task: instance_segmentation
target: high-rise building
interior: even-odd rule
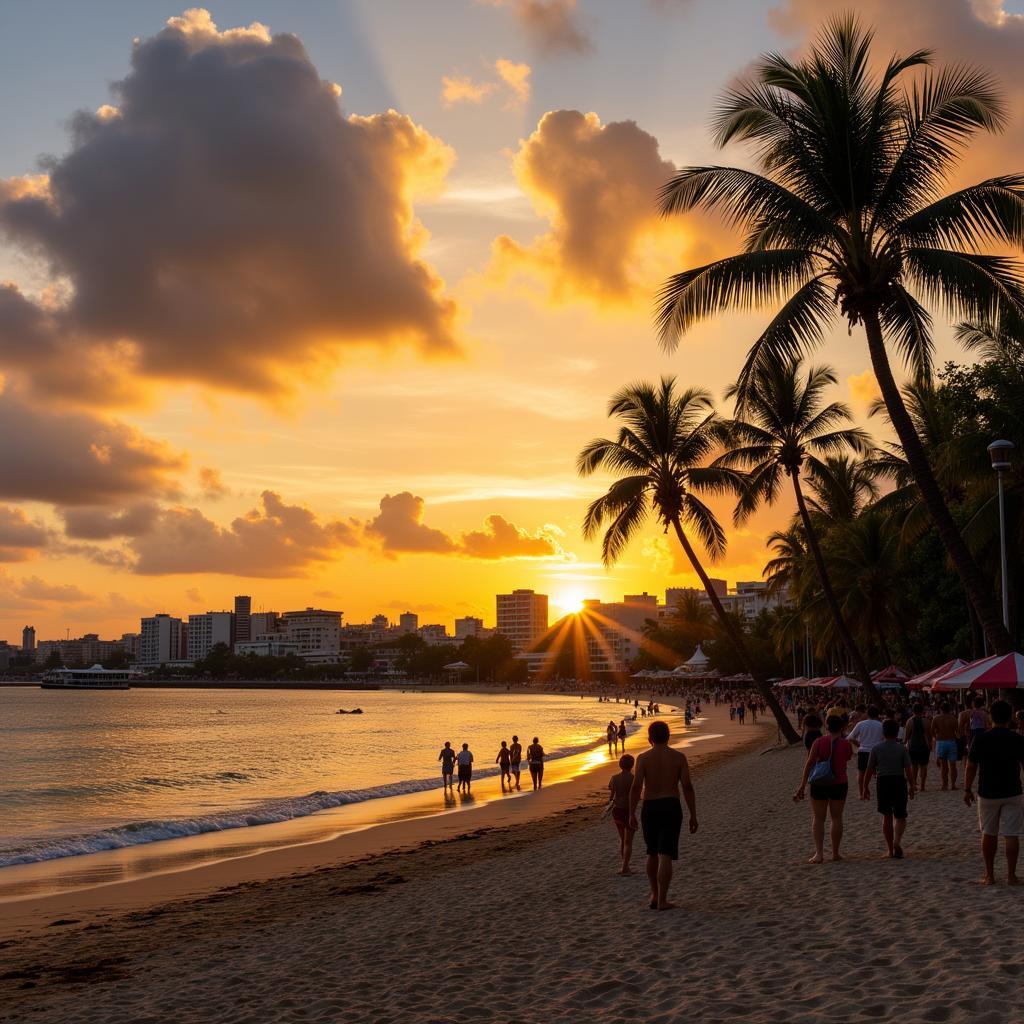
[[[469,616],[455,619],[455,639],[463,639],[479,635],[483,629],[483,619],[478,617]]]
[[[288,641],[297,645],[299,655],[309,661],[334,662],[338,660],[341,647],[341,628],[342,612],[307,607],[306,610],[285,612],[282,617],[286,627]]]
[[[390,622],[387,615],[381,614],[373,616],[371,623],[373,628],[377,630],[387,630],[390,626]]]
[[[234,618],[233,613],[227,611],[211,612],[190,615],[188,622],[187,644],[188,660],[197,661],[205,658],[217,644],[222,644],[230,648],[232,644],[233,624]]]
[[[407,611],[399,616],[399,631],[404,634],[416,633],[419,626],[418,615]]]
[[[22,644],[21,651],[27,654],[34,653],[36,648],[36,632],[34,626],[24,626],[22,633]]]
[[[252,598],[247,595],[236,595],[234,599],[234,642],[248,642],[251,638],[251,631],[250,627]]]
[[[138,664],[153,667],[181,660],[187,655],[183,647],[183,638],[186,628],[181,619],[164,613],[141,618],[139,643]]]
[[[537,640],[543,636],[548,627],[548,597],[528,589],[518,589],[509,594],[496,595],[496,617],[497,631],[508,639],[516,653],[529,650]]]

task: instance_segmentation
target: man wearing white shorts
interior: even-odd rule
[[[971,745],[964,783],[964,801],[969,807],[974,801],[973,782],[978,775],[979,824],[982,835],[981,845],[985,871],[981,884],[994,885],[994,867],[999,835],[1003,834],[1007,867],[1007,885],[1017,885],[1016,867],[1019,853],[1019,837],[1024,834],[1024,800],[1022,796],[1021,769],[1024,764],[1024,737],[1008,728],[1012,715],[1012,708],[1008,702],[1000,700],[994,702],[990,710],[993,727],[975,737]]]

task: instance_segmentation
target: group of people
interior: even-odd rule
[[[802,801],[809,790],[812,813],[813,863],[823,863],[825,830],[828,821],[832,859],[840,861],[844,810],[850,787],[848,766],[856,751],[857,792],[861,800],[870,801],[872,782],[888,858],[903,859],[903,842],[911,800],[926,790],[928,770],[934,755],[940,774],[940,791],[956,791],[959,763],[966,760],[963,782],[963,801],[969,806],[977,802],[984,868],[983,884],[994,884],[998,836],[1004,836],[1008,884],[1015,885],[1020,836],[1024,833],[1024,799],[1020,773],[1024,760],[1024,718],[1006,700],[996,700],[986,709],[984,697],[976,697],[958,714],[946,699],[930,706],[917,699],[909,706],[889,702],[883,709],[859,705],[851,712],[840,698],[822,711],[798,709],[798,720],[808,753],[794,801]]]
[[[469,794],[471,790],[474,756],[466,742],[462,744],[461,750],[455,751],[450,741],[446,741],[438,756],[441,765],[443,784],[446,791],[455,788],[455,774],[457,768],[457,792]],[[499,766],[502,792],[521,791],[521,769],[524,753],[519,737],[513,734],[511,744],[502,740],[494,762]],[[536,735],[524,752],[535,791],[542,787],[545,752]]]

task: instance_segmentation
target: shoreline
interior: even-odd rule
[[[281,844],[194,863],[187,855],[173,867],[160,867],[154,846],[199,849],[231,832],[212,833],[130,848],[148,867],[147,873],[41,894],[29,894],[0,901],[0,941],[46,929],[56,918],[91,924],[105,915],[137,912],[163,903],[207,897],[216,891],[241,885],[258,885],[283,876],[301,875],[418,846],[455,841],[474,830],[531,827],[545,818],[563,815],[583,798],[602,793],[605,773],[615,770],[600,744],[586,754],[553,760],[551,782],[535,794],[528,789],[460,808],[453,813],[443,810],[396,818],[405,808],[389,807],[381,814],[381,806],[406,797],[390,797],[338,809],[363,808],[375,803],[377,814],[345,831],[305,840],[301,836],[302,826],[332,814],[325,811],[289,822],[249,827],[230,831],[248,833],[262,829],[279,830]],[[771,744],[772,730],[767,722],[745,727],[729,723],[726,709],[707,708],[698,729],[674,739],[698,765],[717,754],[729,754],[744,746]],[[52,861],[4,869],[0,872],[52,873]],[[64,860],[97,862],[105,854],[89,854]],[[497,776],[480,780],[498,790]],[[566,774],[554,770],[563,761]],[[115,857],[125,851],[109,851]]]

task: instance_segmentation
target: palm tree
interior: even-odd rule
[[[607,492],[590,504],[583,522],[584,537],[594,538],[606,523],[601,552],[605,565],[614,564],[643,524],[653,515],[666,531],[672,527],[726,634],[733,643],[744,666],[776,718],[780,731],[791,744],[800,738],[749,654],[740,631],[726,612],[686,532],[691,531],[714,561],[725,553],[726,543],[723,529],[710,508],[701,499],[702,494],[724,493],[731,485],[734,473],[705,465],[720,438],[720,428],[709,393],[695,388],[677,392],[674,378],[663,378],[657,387],[643,382],[627,386],[611,398],[608,415],[622,420],[617,440],[598,438],[586,445],[576,461],[579,473],[586,477],[603,468],[616,477]]]
[[[808,467],[807,481],[810,491],[807,501],[812,520],[820,533],[852,520],[878,497],[879,491],[877,480],[878,472],[872,463],[864,459],[853,458],[848,455],[829,456]]]
[[[775,505],[787,476],[791,482],[806,540],[835,628],[859,679],[874,703],[879,700],[866,661],[841,613],[801,484],[801,468],[806,465],[823,478],[827,473],[821,458],[846,451],[863,452],[870,446],[868,436],[863,430],[846,426],[852,416],[848,407],[841,402],[824,403],[824,392],[838,381],[831,367],[810,367],[804,377],[799,357],[760,366],[752,378],[737,417],[727,424],[728,447],[713,465],[743,471],[734,519],[739,526],[763,504]],[[728,392],[726,397],[738,397],[735,385]]]
[[[988,74],[962,66],[919,72],[912,86],[901,85],[907,72],[933,63],[929,50],[891,58],[880,75],[871,72],[871,34],[851,16],[830,21],[805,58],[797,62],[775,53],[762,58],[753,77],[728,91],[715,117],[715,140],[721,147],[735,140],[750,144],[763,173],[721,166],[683,168],[661,191],[663,214],[717,208],[746,235],[741,253],[676,275],[667,281],[659,295],[657,321],[663,343],[671,347],[699,320],[730,310],[778,306],[773,319],[749,351],[739,382],[742,398],[757,368],[819,346],[836,318],[864,329],[873,370],[893,425],[931,517],[994,649],[1004,654],[1012,648],[992,590],[960,534],[905,407],[889,361],[887,340],[918,378],[928,378],[932,361],[931,317],[923,302],[945,308],[955,320],[996,320],[1021,316],[1023,277],[1017,260],[978,251],[985,242],[1014,247],[1024,241],[1024,174],[1002,175],[942,197],[950,171],[975,134],[1000,131],[1006,123],[1005,105]]]
[[[830,561],[840,589],[844,596],[843,607],[844,615],[866,644],[877,643],[878,651],[886,664],[893,664],[893,657],[889,644],[890,631],[894,631],[903,639],[907,633],[902,624],[910,612],[903,597],[906,589],[902,578],[903,564],[899,531],[891,518],[874,508],[864,513],[842,530],[832,548]]]

